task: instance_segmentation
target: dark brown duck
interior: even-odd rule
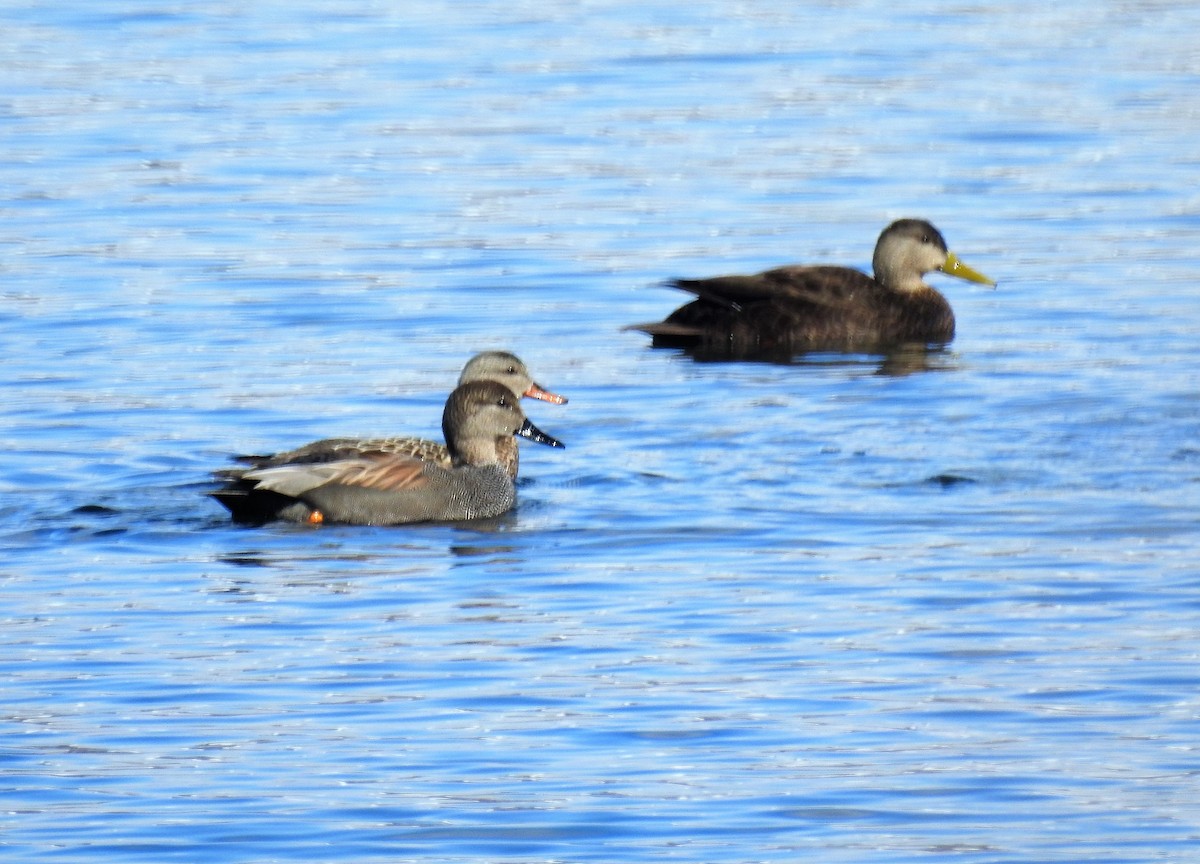
[[[247,470],[211,495],[230,511],[235,521],[257,524],[278,520],[315,523],[330,522],[367,525],[387,525],[427,521],[457,521],[498,516],[514,506],[516,492],[503,455],[504,446],[515,434],[549,446],[562,447],[560,442],[536,428],[524,415],[513,392],[497,381],[474,381],[456,388],[445,404],[442,423],[452,467],[407,455],[362,449],[350,457],[318,462],[300,461]]]
[[[751,357],[786,357],[811,350],[874,351],[915,343],[938,345],[951,342],[955,331],[954,313],[944,296],[922,279],[927,272],[936,271],[977,283],[995,285],[992,280],[962,263],[948,248],[942,235],[929,221],[904,218],[889,225],[880,236],[873,255],[873,277],[849,267],[822,265],[790,265],[751,275],[734,275],[703,279],[679,279],[667,283],[696,295],[696,299],[677,309],[662,322],[631,326],[653,336],[654,347],[682,347],[708,359]]]

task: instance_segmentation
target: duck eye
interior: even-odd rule
[[[507,373],[510,374],[515,374],[516,370],[514,366],[509,366],[507,369]]]
[[[501,407],[508,407],[508,402],[507,397],[501,395],[498,399],[496,404]]]

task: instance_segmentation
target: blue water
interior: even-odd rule
[[[5,861],[424,862],[1193,861],[1200,846],[1200,358],[1200,136],[1200,8],[1191,2],[913,3],[648,2],[126,3],[3,4],[0,14],[0,322],[5,360],[0,377],[0,849]],[[284,449],[327,434],[437,433],[442,401],[468,356],[494,346],[516,351],[569,405],[527,408],[568,449],[526,448],[516,512],[476,526],[235,528],[204,492],[231,454]],[[959,337],[924,368],[895,368],[873,357],[820,355],[792,365],[695,363],[620,327],[662,317],[683,299],[658,282],[809,260],[867,266],[878,231],[900,215],[931,218],[964,260],[1000,281],[995,291],[935,277],[957,310]]]

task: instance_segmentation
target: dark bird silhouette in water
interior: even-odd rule
[[[756,274],[673,280],[667,283],[697,296],[661,322],[633,325],[628,328],[651,334],[654,347],[684,348],[700,359],[785,359],[810,351],[881,352],[912,344],[945,345],[955,337],[955,314],[944,296],[922,279],[931,270],[994,287],[995,282],[964,264],[947,246],[941,233],[928,221],[904,218],[889,225],[880,236],[873,255],[873,277],[850,267],[823,265],[788,265]]]

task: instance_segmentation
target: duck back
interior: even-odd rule
[[[637,326],[654,337],[654,346],[685,348],[711,358],[789,357],[807,351],[884,349],[907,343],[943,344],[953,339],[955,323],[952,308],[942,295],[930,287],[903,293],[891,291],[860,271],[837,266],[795,266],[778,268],[751,276],[733,276],[699,280],[676,280],[672,285],[697,295],[696,299],[674,311],[661,323]]]

